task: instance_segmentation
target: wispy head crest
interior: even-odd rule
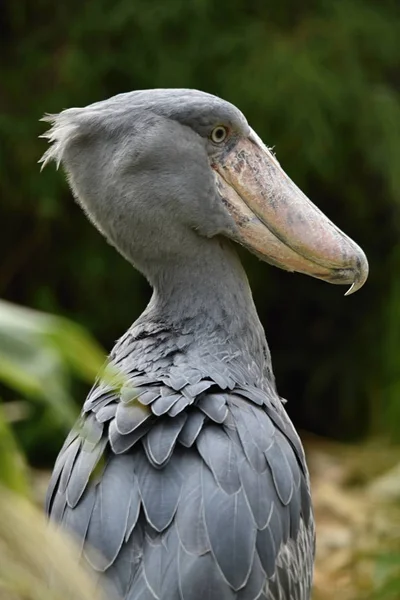
[[[79,128],[77,123],[74,123],[71,118],[71,110],[66,110],[58,114],[46,114],[40,121],[48,123],[51,125],[50,130],[38,137],[48,139],[51,145],[46,151],[38,162],[41,163],[41,171],[50,162],[54,160],[58,169],[62,160],[67,145],[75,138],[78,133]]]

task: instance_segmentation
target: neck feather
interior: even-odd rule
[[[256,311],[247,277],[238,257],[231,244],[222,238],[200,239],[191,253],[164,265],[147,264],[144,271],[154,289],[150,304],[129,331],[131,343],[137,341],[135,355],[141,356],[145,355],[149,365],[148,370],[155,371],[168,369],[168,359],[174,367],[177,361],[186,363],[189,368],[201,368],[207,375],[207,367],[211,371],[220,368],[232,374],[233,379],[239,383],[262,386],[264,381],[269,386],[274,383],[269,352],[264,332]]]

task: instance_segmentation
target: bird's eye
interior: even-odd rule
[[[223,126],[216,126],[211,133],[211,139],[213,142],[218,144],[222,142],[226,139],[228,132],[227,128]]]

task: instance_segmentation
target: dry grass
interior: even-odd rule
[[[64,533],[49,525],[39,510],[25,499],[1,488],[0,496],[0,600],[100,600],[99,592],[91,576],[76,560],[73,543]]]
[[[400,481],[397,487],[399,497],[395,499],[392,490],[382,485],[384,480],[383,473],[394,474],[393,465],[400,463],[400,449],[383,444],[345,445],[311,437],[304,439],[312,481],[312,491],[317,527],[317,551],[314,578],[313,600],[398,600],[400,596],[399,562],[400,558]]]

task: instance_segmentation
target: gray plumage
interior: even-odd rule
[[[114,590],[121,600],[310,600],[314,549],[314,529],[307,468],[301,443],[277,394],[265,335],[256,312],[245,273],[230,240],[239,241],[244,221],[237,218],[215,184],[215,169],[239,141],[253,136],[244,116],[233,105],[208,94],[190,90],[153,90],[128,93],[82,108],[73,108],[46,119],[53,125],[47,136],[52,143],[43,160],[64,164],[73,193],[93,223],[118,250],[147,277],[155,292],[146,310],[117,343],[108,361],[123,377],[114,387],[109,378],[99,379],[86,400],[78,426],[65,443],[56,464],[48,491],[47,510],[51,517],[73,531],[90,566],[101,574],[100,588]],[[212,143],[211,132],[221,124],[230,132],[223,146]]]

